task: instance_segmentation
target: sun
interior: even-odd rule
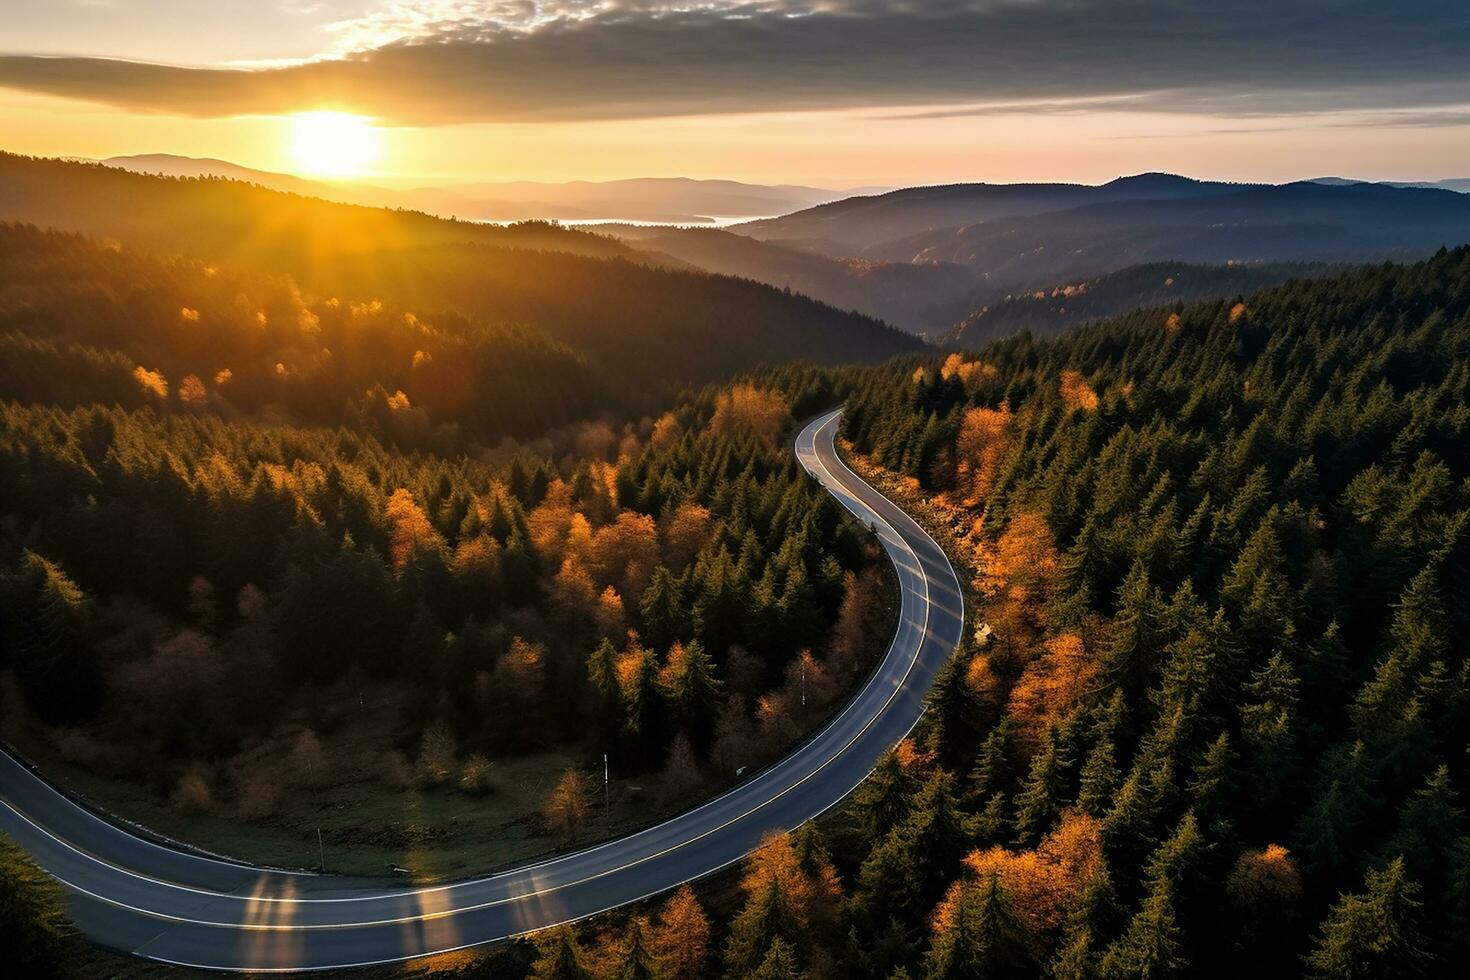
[[[366,118],[346,113],[327,111],[316,111],[296,114],[290,117],[290,151],[297,171],[315,176],[338,178],[349,178],[362,175],[378,159],[381,149],[381,132]]]

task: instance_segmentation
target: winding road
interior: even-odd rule
[[[650,828],[605,843],[497,874],[429,888],[269,869],[223,860],[152,842],[74,802],[10,756],[0,752],[0,826],[66,887],[74,919],[84,934],[99,944],[165,963],[228,971],[295,971],[381,964],[488,943],[584,917],[650,896],[726,867],[750,852],[767,831],[795,828],[843,800],[868,774],[877,760],[918,722],[931,681],[961,638],[963,606],[958,580],[945,554],[912,519],[847,468],[834,449],[840,409],[812,421],[796,436],[795,451],[803,466],[854,515],[875,528],[897,571],[902,596],[899,626],[880,666],[839,714],[787,756],[722,795]]]

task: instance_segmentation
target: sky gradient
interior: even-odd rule
[[[382,128],[382,153],[369,177],[384,183],[682,175],[843,186],[969,180],[1100,180],[1144,170],[1170,170],[1202,177],[1279,180],[1333,174],[1386,180],[1470,176],[1470,4],[1425,0],[1217,0],[708,0],[696,3],[433,0],[426,2],[267,0],[252,5],[204,0],[7,0],[0,27],[0,148],[21,152],[95,157],[154,151],[220,157],[263,169],[292,170],[289,114],[327,109],[371,116]]]

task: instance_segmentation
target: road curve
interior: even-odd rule
[[[876,530],[895,567],[901,589],[900,623],[885,658],[854,699],[831,721],[784,758],[722,795],[646,830],[522,868],[435,887],[409,887],[378,881],[265,869],[168,847],[142,838],[71,801],[7,754],[0,753],[0,826],[67,888],[73,916],[83,933],[97,943],[161,962],[224,971],[296,971],[380,964],[487,943],[581,918],[661,892],[739,861],[767,831],[796,828],[842,800],[865,778],[881,755],[911,730],[922,713],[926,692],[961,636],[964,608],[957,578],[943,551],[912,519],[846,467],[834,448],[840,409],[808,423],[796,437],[795,450],[802,465],[848,509]]]

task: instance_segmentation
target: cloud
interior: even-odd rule
[[[1040,0],[698,0],[677,4],[616,0],[436,0],[430,3],[386,3],[367,15],[335,24],[338,56],[297,64],[244,69],[183,67],[81,57],[0,56],[0,85],[144,110],[205,116],[284,112],[328,106],[358,111],[398,124],[617,119],[732,112],[955,106],[939,114],[984,115],[1035,107],[1054,112],[1115,108],[1252,116],[1368,109],[1422,109],[1470,102],[1470,4],[1426,0]]]

